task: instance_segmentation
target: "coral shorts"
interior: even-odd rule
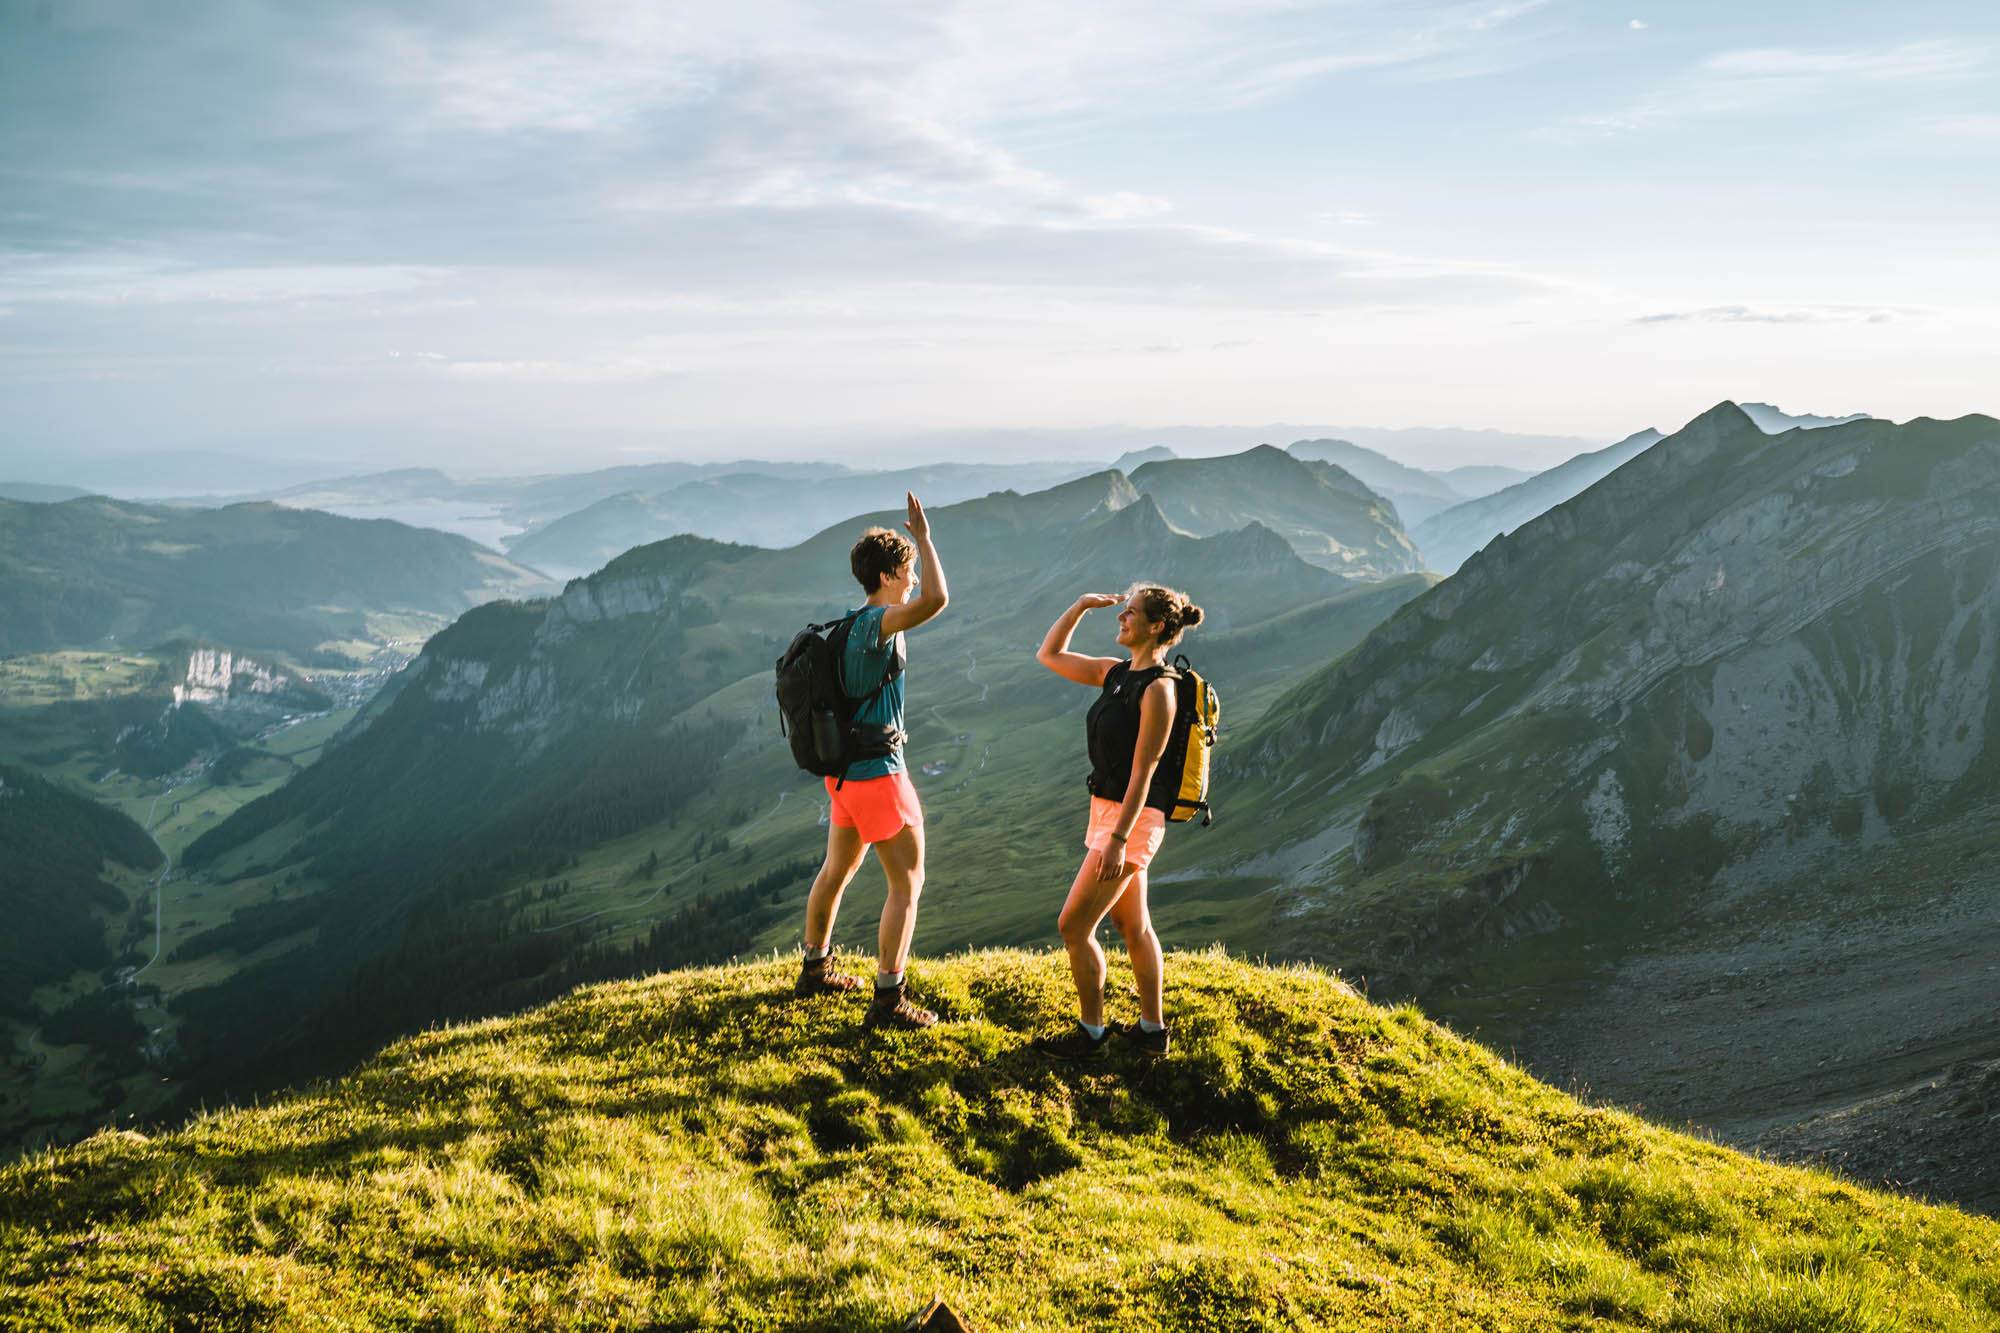
[[[905,770],[879,777],[840,782],[836,777],[826,777],[825,785],[831,800],[831,821],[835,826],[856,828],[865,843],[882,842],[897,835],[906,825],[923,826],[923,815],[916,791]]]
[[[1130,869],[1144,869],[1157,851],[1164,837],[1166,819],[1164,811],[1147,806],[1140,813],[1129,835],[1126,845],[1125,862]],[[1092,796],[1086,839],[1086,848],[1101,852],[1109,845],[1112,833],[1117,827],[1122,807],[1121,803]]]

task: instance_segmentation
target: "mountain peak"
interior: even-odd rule
[[[1724,400],[1694,418],[1683,428],[1683,432],[1697,428],[1732,434],[1746,429],[1761,432],[1752,416],[1741,406],[1732,401]]]

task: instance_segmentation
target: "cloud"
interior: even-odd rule
[[[1126,221],[1157,216],[1173,211],[1173,204],[1166,199],[1129,192],[1119,192],[1114,194],[1087,196],[1079,201],[1084,213],[1093,218],[1109,221]]]
[[[1937,118],[1927,123],[1924,128],[1933,135],[1946,139],[1975,144],[1984,143],[2000,143],[2000,114],[1962,114]]]
[[[447,361],[441,364],[441,372],[455,379],[477,381],[497,381],[538,384],[603,384],[632,383],[665,378],[678,373],[674,368],[641,358],[618,358],[609,360],[531,360]]]
[[[1689,311],[1651,314],[1634,318],[1630,322],[1636,325],[1652,325],[1682,323],[1739,324],[1825,324],[1886,323],[1909,316],[1912,312],[1894,309],[1838,306],[1797,307],[1786,309],[1762,309],[1741,305],[1725,305]]]
[[[1818,80],[1828,78],[1875,80],[1928,79],[1942,76],[1975,72],[1988,62],[1987,53],[1975,46],[1935,40],[1906,43],[1891,47],[1855,50],[1804,50],[1793,48],[1761,48],[1726,52],[1710,57],[1700,65],[1701,71],[1730,78]]]
[[[1939,86],[1961,80],[1971,86],[1994,65],[1994,52],[1982,44],[1926,40],[1872,48],[1826,49],[1771,47],[1725,51],[1710,56],[1618,110],[1581,115],[1565,121],[1560,128],[1599,134],[1624,134],[1666,127],[1691,120],[1810,108],[1820,117],[1894,96],[1934,94]]]
[[[118,255],[86,259],[16,252],[0,254],[0,297],[19,302],[59,301],[101,305],[151,304],[155,305],[250,304],[348,299],[414,291],[435,286],[447,276],[446,269],[406,265],[274,265],[266,267],[203,267]]]
[[[1630,30],[1638,31],[1647,29],[1649,25],[1643,20],[1635,18],[1629,21],[1628,26]]]

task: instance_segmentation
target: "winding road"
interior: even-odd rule
[[[148,962],[132,972],[129,979],[135,978],[157,963],[163,950],[163,887],[173,869],[171,854],[153,831],[155,813],[160,799],[187,784],[182,783],[165,789],[155,797],[150,807],[144,827],[147,834],[154,842],[163,857],[163,868],[155,884],[156,949],[154,954]]]

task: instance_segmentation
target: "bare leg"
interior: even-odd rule
[[[1150,919],[1147,897],[1148,882],[1145,870],[1141,869],[1125,881],[1128,887],[1110,907],[1110,916],[1125,940],[1139,994],[1141,1017],[1149,1022],[1163,1023],[1163,956],[1161,946]]]
[[[877,857],[883,868],[887,885],[887,894],[878,931],[878,970],[883,973],[896,973],[904,970],[910,948],[924,877],[924,842],[922,826],[906,824],[898,834],[875,845]]]
[[[804,941],[807,947],[821,949],[829,947],[841,896],[858,869],[867,848],[857,829],[830,824],[826,858],[809,892]]]
[[[1068,953],[1073,979],[1078,992],[1081,1021],[1095,1027],[1103,1025],[1103,993],[1106,975],[1105,955],[1096,938],[1096,929],[1114,902],[1125,892],[1137,870],[1109,884],[1098,879],[1099,854],[1093,850],[1079,869],[1057,922]]]

